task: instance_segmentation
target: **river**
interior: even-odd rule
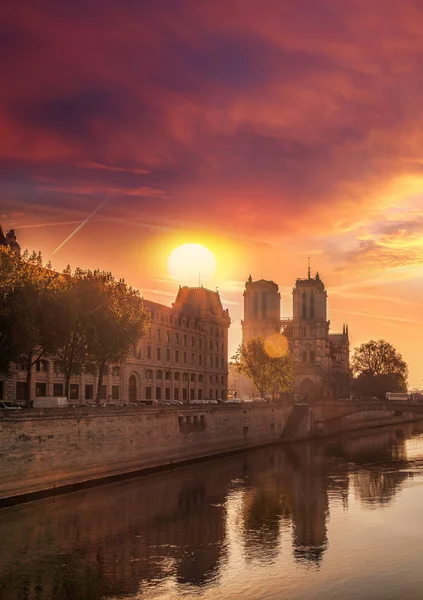
[[[5,600],[178,600],[194,598],[205,600],[357,600],[422,600],[423,589],[423,421],[411,424],[351,433],[317,442],[274,446],[156,474],[11,507],[0,510],[0,599]]]

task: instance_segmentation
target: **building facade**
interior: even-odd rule
[[[348,326],[344,325],[342,333],[330,333],[330,322],[327,318],[327,291],[318,273],[312,278],[309,269],[307,278],[298,278],[293,291],[293,318],[281,320],[282,331],[288,339],[294,361],[295,385],[297,394],[311,399],[332,393],[339,397],[348,395],[349,361],[349,345]]]
[[[227,399],[228,383],[228,330],[231,322],[228,310],[224,310],[218,293],[201,287],[180,287],[175,301],[171,307],[143,299],[144,306],[150,317],[150,324],[147,333],[138,341],[126,361],[118,365],[110,365],[105,369],[101,391],[101,401],[105,403],[119,403],[138,402],[157,403],[169,401],[223,400]],[[64,396],[65,379],[60,362],[53,357],[43,357],[33,366],[31,398],[43,396]],[[26,364],[12,365],[11,377],[0,379],[0,400],[24,400],[26,396],[27,377]],[[95,401],[98,377],[95,373],[84,372],[70,380],[69,401],[73,403],[90,403]],[[4,235],[0,228],[0,244],[8,245],[20,251],[14,231]]]
[[[272,281],[252,281],[251,275],[245,285],[244,298],[244,319],[242,323],[242,337],[244,344],[256,336],[266,338],[282,333],[286,336],[294,360],[295,390],[297,396],[311,400],[324,395],[334,395],[339,397],[348,396],[349,366],[349,345],[348,326],[344,324],[342,333],[330,333],[330,322],[327,317],[327,291],[318,273],[312,278],[309,268],[307,278],[298,278],[293,290],[293,301],[292,318],[280,319],[280,296],[277,284]],[[231,365],[230,387],[237,391],[239,396],[256,394],[251,380],[237,374]]]
[[[223,400],[227,399],[228,381],[228,329],[230,325],[229,311],[223,309],[218,292],[214,292],[201,287],[196,288],[180,287],[175,301],[171,307],[144,300],[144,306],[150,314],[150,327],[146,335],[140,339],[132,355],[123,366],[124,396],[131,402],[139,400],[151,400],[162,401],[173,400],[185,402],[197,400]]]
[[[119,365],[110,365],[105,369],[100,400],[105,403],[119,403],[138,402],[157,403],[169,401],[222,400],[227,399],[228,381],[228,331],[230,320],[228,311],[223,309],[218,293],[202,288],[180,287],[175,303],[171,307],[146,300],[144,306],[150,317],[150,326],[147,332],[138,342],[125,362]],[[64,377],[60,362],[52,357],[43,357],[33,367],[31,397],[44,396],[64,396]],[[95,373],[84,373],[71,379],[69,394],[69,401],[73,403],[89,403],[95,401],[98,377]],[[24,400],[26,393],[26,365],[12,365],[12,376],[0,382],[0,399],[11,400]]]
[[[251,274],[245,285],[245,290],[243,294],[244,300],[244,318],[242,322],[242,340],[244,344],[255,337],[261,337],[265,338],[280,332],[280,295],[278,285],[272,281],[261,280],[257,281],[252,281]]]

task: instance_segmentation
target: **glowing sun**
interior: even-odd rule
[[[212,252],[207,248],[200,244],[184,244],[173,250],[168,260],[168,269],[171,276],[181,284],[196,285],[201,284],[212,278],[216,270],[216,261]]]

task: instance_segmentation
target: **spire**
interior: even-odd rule
[[[312,278],[311,277],[310,262],[310,257],[308,257],[308,279]]]
[[[248,280],[249,283],[253,282],[252,281],[252,277],[250,273]]]
[[[343,325],[343,332],[342,332],[344,336],[346,332],[345,323]]]

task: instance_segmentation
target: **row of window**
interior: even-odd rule
[[[193,373],[189,374],[184,372],[182,375],[182,382],[188,382],[195,383],[198,381],[199,385],[203,383],[203,374],[198,374]],[[210,374],[210,384],[219,383],[219,375]],[[145,374],[146,379],[153,379],[154,373],[152,369],[146,369]],[[163,371],[157,370],[155,373],[155,380],[163,380]],[[169,371],[164,371],[164,380],[172,380],[172,373]],[[175,372],[173,375],[173,380],[178,382],[181,381],[181,373]],[[224,384],[225,379],[224,375],[220,375],[220,380],[221,384]]]
[[[45,359],[41,359],[36,362],[35,366],[36,372],[48,372],[49,368],[49,361]],[[57,359],[54,363],[54,372],[58,374],[63,374],[64,370],[63,363]],[[121,368],[118,366],[111,367],[111,372],[112,376],[116,377],[120,377],[121,372]],[[17,365],[19,371],[27,371],[28,364],[25,360],[21,360]],[[107,376],[109,373],[109,367],[106,365],[103,369],[103,376]],[[94,374],[96,374],[96,370],[94,367],[90,369],[86,369],[87,372]]]
[[[191,388],[188,392],[188,388],[182,388],[182,392],[178,387],[173,390],[173,398],[171,398],[171,388],[167,386],[164,390],[164,397],[162,387],[155,387],[155,400],[180,400],[187,401],[189,396],[189,400],[203,400],[203,390]],[[85,399],[86,400],[93,400],[97,390],[93,384],[87,384],[83,386],[71,382],[69,390],[69,400],[73,401]],[[27,386],[27,382],[16,382],[16,400],[25,400],[26,396]],[[35,396],[40,397],[47,396],[47,384],[43,382],[36,383]],[[218,389],[209,391],[209,399],[225,399],[227,393],[223,389],[219,391]],[[54,383],[53,388],[53,396],[64,396],[64,383]],[[111,400],[120,400],[120,386],[116,385],[111,385]],[[102,385],[100,389],[100,400],[108,400],[108,394],[107,385]],[[145,400],[153,400],[153,386],[146,386],[145,391]],[[84,398],[80,397],[81,387],[84,392]]]
[[[203,332],[205,331],[202,327],[200,323],[185,318],[168,316],[164,318],[159,313],[155,313],[155,315],[150,315],[157,321],[167,322],[173,325],[176,325],[180,327],[185,327]],[[209,328],[209,335],[211,336],[220,337],[224,338],[224,330],[225,329],[211,326]],[[162,335],[162,331],[159,327],[155,330],[156,332],[156,337],[159,341]],[[169,342],[171,333],[171,332],[166,330],[166,335]],[[153,329],[151,327],[148,332],[150,339],[152,334]],[[179,333],[174,334],[179,338]],[[183,338],[188,338],[185,334]],[[192,336],[192,340],[194,340],[194,336]],[[194,345],[194,342],[191,343]]]
[[[220,362],[218,356],[209,356],[209,366],[213,368],[219,368],[219,363],[222,370],[225,365],[224,357],[220,357]],[[156,357],[157,362],[162,360],[162,350],[160,347],[156,347]],[[171,350],[166,348],[165,353],[165,361],[168,362],[172,361],[171,356]],[[147,348],[147,360],[151,360],[153,353],[152,346],[148,345]],[[174,350],[174,360],[173,362],[178,363],[180,362],[180,354],[178,350]],[[184,351],[183,356],[183,363],[188,365],[188,353]],[[190,364],[195,365],[196,363],[195,358],[196,354],[192,353],[190,359]],[[200,353],[198,356],[198,366],[203,366],[203,357]],[[140,360],[142,358],[142,354],[141,349],[137,356]]]
[[[185,327],[196,330],[203,331],[200,323],[191,319],[185,319],[187,318],[165,315],[164,315],[159,312],[154,313],[154,314],[150,311],[151,318],[157,321],[166,322],[181,327]]]
[[[299,330],[299,336],[303,338],[307,337],[311,337],[316,338],[317,336],[317,330],[315,326],[312,326],[308,328],[304,326],[301,326]],[[290,338],[294,337],[293,334],[293,330],[289,327],[284,331],[284,335],[288,338]]]
[[[23,400],[26,398],[27,384],[26,382],[16,382],[16,400]],[[69,389],[69,400],[80,400],[80,384],[71,383]],[[37,382],[35,388],[35,397],[42,397],[47,396],[47,383],[43,382]],[[86,384],[84,387],[84,396],[85,400],[93,400],[96,392],[96,387],[92,384]],[[53,383],[53,396],[64,396],[64,383]],[[114,400],[120,400],[120,385],[111,385],[111,398]],[[107,400],[108,396],[107,385],[102,385],[100,389],[100,400]]]
[[[182,335],[182,342],[184,347],[191,346],[189,347],[196,348],[196,339],[193,335],[190,338],[186,335]],[[209,340],[209,347],[210,351],[219,352],[219,342],[216,340]],[[162,340],[162,333],[160,329],[156,329],[156,339],[159,344]],[[181,341],[181,337],[179,333],[174,333],[174,340],[177,346]],[[171,344],[172,338],[172,334],[170,331],[166,331],[166,342]],[[202,338],[198,338],[198,348],[201,349],[203,348],[203,342]],[[150,329],[148,333],[148,338],[152,340],[152,330]],[[224,353],[224,344],[220,343],[221,353]]]

